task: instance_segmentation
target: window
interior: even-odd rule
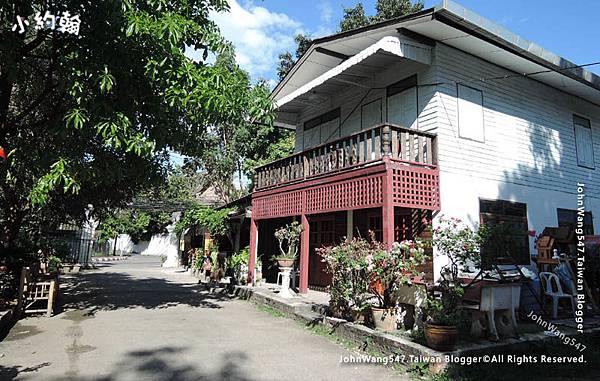
[[[486,200],[480,199],[480,223],[496,229],[496,233],[491,236],[487,243],[482,246],[481,251],[482,264],[484,268],[489,267],[490,264],[495,263],[497,258],[504,257],[512,257],[515,263],[525,265],[530,264],[527,212],[526,204],[501,200]]]
[[[339,126],[340,114],[340,109],[338,108],[333,110],[305,122],[303,130],[304,134],[304,148],[313,147],[323,143],[338,136],[333,136]]]
[[[569,227],[571,231],[574,231],[577,225],[578,210],[562,209],[558,208],[557,211],[558,227]],[[584,212],[583,230],[585,235],[594,235],[592,212],[588,212]]]
[[[457,88],[458,100],[458,116],[459,134],[461,138],[465,138],[483,142],[484,140],[484,129],[483,106],[483,97],[481,91],[464,85],[458,84]]]
[[[366,129],[382,123],[382,108],[381,99],[376,100],[366,104],[361,107],[361,128]]]
[[[412,76],[394,84],[388,87],[386,91],[387,95],[387,118],[388,122],[405,127],[412,128],[417,128],[417,86],[417,76]]]
[[[573,118],[578,165],[590,168],[594,168],[594,161],[592,137],[592,133],[590,121],[587,119],[574,115]]]

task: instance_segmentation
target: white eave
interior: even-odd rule
[[[350,69],[359,65],[370,57],[379,53],[386,53],[397,57],[409,59],[427,65],[431,65],[431,48],[426,45],[392,36],[387,36],[382,38],[377,42],[369,46],[358,53],[292,92],[276,101],[276,106],[280,107],[303,95],[308,93],[320,85],[346,72]]]

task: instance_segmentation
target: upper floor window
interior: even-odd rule
[[[483,98],[482,91],[464,85],[458,84],[457,87],[458,109],[458,117],[459,135],[460,137],[482,142],[484,141],[484,127],[483,104]]]
[[[417,96],[417,76],[414,75],[389,86],[386,90],[387,102],[387,121],[391,123],[410,128],[416,128],[417,126],[418,105]]]
[[[578,165],[594,169],[594,161],[592,137],[592,133],[590,120],[574,115],[573,118]]]
[[[305,122],[303,127],[304,145],[303,143],[304,148],[313,147],[337,137],[340,120],[340,109],[337,108]]]

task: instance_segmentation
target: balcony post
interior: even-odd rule
[[[251,218],[250,225],[250,235],[249,254],[248,269],[247,284],[255,286],[255,267],[257,255],[258,237],[258,230],[257,221],[253,218]]]
[[[382,236],[384,245],[390,249],[394,240],[394,216],[393,193],[393,174],[391,166],[391,161],[389,156],[384,156],[383,160],[385,163],[386,172],[383,178],[382,190],[383,194],[382,217]]]
[[[300,255],[300,277],[299,294],[306,294],[308,291],[309,258],[309,248],[310,240],[309,242],[310,232],[310,225],[308,221],[307,216],[303,213],[301,216],[301,222],[303,229],[301,234]]]
[[[390,156],[391,154],[391,130],[390,126],[386,124],[386,125],[383,126],[382,133],[382,152],[384,156]]]

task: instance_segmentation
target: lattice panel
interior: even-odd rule
[[[252,204],[253,218],[257,219],[290,216],[298,215],[302,214],[302,191],[300,189],[299,191],[295,191],[256,198],[252,198]]]
[[[432,210],[440,210],[439,179],[439,171],[435,169],[413,166],[395,165],[392,170],[393,176],[393,202],[395,206],[418,208]]]
[[[306,206],[305,213],[310,214],[331,211],[373,207],[382,205],[383,201],[382,191],[383,175],[378,173],[378,175],[348,180],[341,182],[310,188],[306,190]]]

